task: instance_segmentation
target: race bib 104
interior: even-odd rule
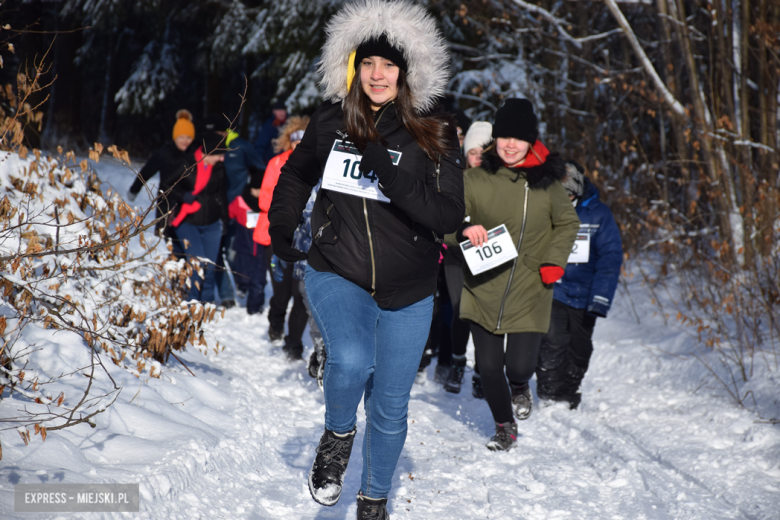
[[[488,231],[488,241],[481,246],[475,246],[469,241],[465,241],[459,244],[462,250],[466,261],[473,275],[477,275],[488,270],[519,257],[511,237],[505,225],[503,224]]]
[[[352,143],[336,139],[328,157],[323,175],[322,188],[364,198],[390,203],[390,199],[383,195],[378,186],[379,182],[373,171],[364,174],[359,168],[362,156]],[[388,150],[394,165],[398,166],[402,153],[396,151]]]

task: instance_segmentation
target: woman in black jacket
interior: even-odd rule
[[[338,502],[356,430],[358,405],[365,391],[366,427],[363,449],[363,471],[358,503],[358,518],[370,513],[384,519],[392,476],[406,436],[408,399],[430,327],[433,294],[436,288],[440,237],[460,226],[464,215],[462,163],[454,122],[433,107],[446,86],[448,53],[434,21],[422,7],[403,1],[388,3],[377,0],[365,0],[344,6],[330,22],[321,68],[325,102],[313,116],[303,139],[282,170],[269,215],[271,238],[275,254],[288,262],[308,257],[290,245],[311,189],[323,179],[312,214],[313,243],[309,251],[305,282],[311,310],[324,338],[327,356],[324,378],[326,407],[325,428],[308,481],[313,499],[327,506]]]
[[[173,186],[168,199],[173,209],[174,218],[171,223],[189,258],[200,258],[200,265],[204,272],[203,279],[198,273],[198,269],[193,269],[186,299],[204,302],[215,302],[215,266],[222,236],[227,229],[228,209],[226,190],[227,184],[223,162],[224,158],[224,146],[220,144],[223,138],[214,132],[204,136],[203,144],[190,154],[189,163],[193,164]]]

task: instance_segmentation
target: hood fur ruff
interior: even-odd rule
[[[444,40],[438,30],[435,21],[423,7],[406,0],[388,2],[381,0],[359,0],[345,5],[330,21],[326,29],[327,40],[322,50],[322,60],[319,66],[319,72],[322,76],[320,84],[324,90],[323,98],[335,102],[343,101],[347,94],[347,69],[350,54],[362,43],[386,33],[389,43],[401,49],[408,63],[406,80],[414,98],[413,106],[420,115],[434,107],[436,99],[444,94],[449,77],[449,54]]]
[[[515,182],[519,179],[521,172],[525,175],[529,188],[533,190],[546,190],[556,181],[560,181],[566,176],[565,166],[565,162],[561,156],[557,153],[551,153],[541,165],[525,168],[521,167],[511,168],[506,167],[510,171],[517,174]],[[481,168],[489,174],[496,174],[500,168],[505,167],[502,160],[493,149],[487,153],[483,154]]]

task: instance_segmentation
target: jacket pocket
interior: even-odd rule
[[[427,253],[435,243],[436,236],[432,231],[419,224],[414,223],[411,230],[411,238],[413,243],[419,252],[423,254]]]
[[[326,244],[335,244],[338,242],[338,238],[341,222],[340,216],[333,203],[327,202],[326,215],[327,219],[316,230],[312,228],[312,238],[313,242],[319,245]]]
[[[529,255],[525,255],[523,259],[524,264],[530,269],[535,272],[539,272],[542,262],[542,261],[536,258]]]

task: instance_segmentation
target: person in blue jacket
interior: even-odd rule
[[[283,126],[287,119],[288,115],[285,104],[281,101],[277,101],[271,106],[272,115],[265,121],[258,134],[254,145],[256,150],[263,160],[266,165],[277,154],[274,149],[273,140],[279,137],[279,129]]]
[[[230,122],[224,115],[209,114],[205,118],[204,128],[208,132],[215,132],[223,138],[220,148],[225,149],[224,160],[224,166],[227,184],[227,201],[229,205],[244,192],[250,178],[257,178],[261,183],[265,164],[253,146],[246,140],[240,137],[236,130],[229,128]],[[225,267],[233,268],[234,277],[243,280],[251,279],[251,273],[240,271],[234,257],[238,250],[231,245],[234,241],[239,227],[232,217],[228,223],[228,228],[222,239],[220,246],[220,252],[217,258],[217,270],[215,278],[221,303],[226,308],[231,308],[235,306],[235,296]],[[250,314],[257,311],[257,304],[251,306],[247,304],[247,309]],[[224,265],[227,256],[229,265]],[[238,286],[246,285],[240,283],[236,280]],[[261,300],[259,307],[263,304]]]
[[[571,409],[575,409],[581,402],[580,385],[588,367],[593,350],[592,337],[597,317],[605,318],[610,308],[619,278],[623,256],[621,236],[611,210],[599,200],[599,191],[584,174],[583,168],[572,160],[567,160],[566,167],[567,175],[563,182],[582,224],[574,247],[584,250],[573,252],[566,267],[564,276],[555,284],[550,329],[543,338],[536,371],[537,381],[537,394],[540,400],[563,401],[569,403]]]

